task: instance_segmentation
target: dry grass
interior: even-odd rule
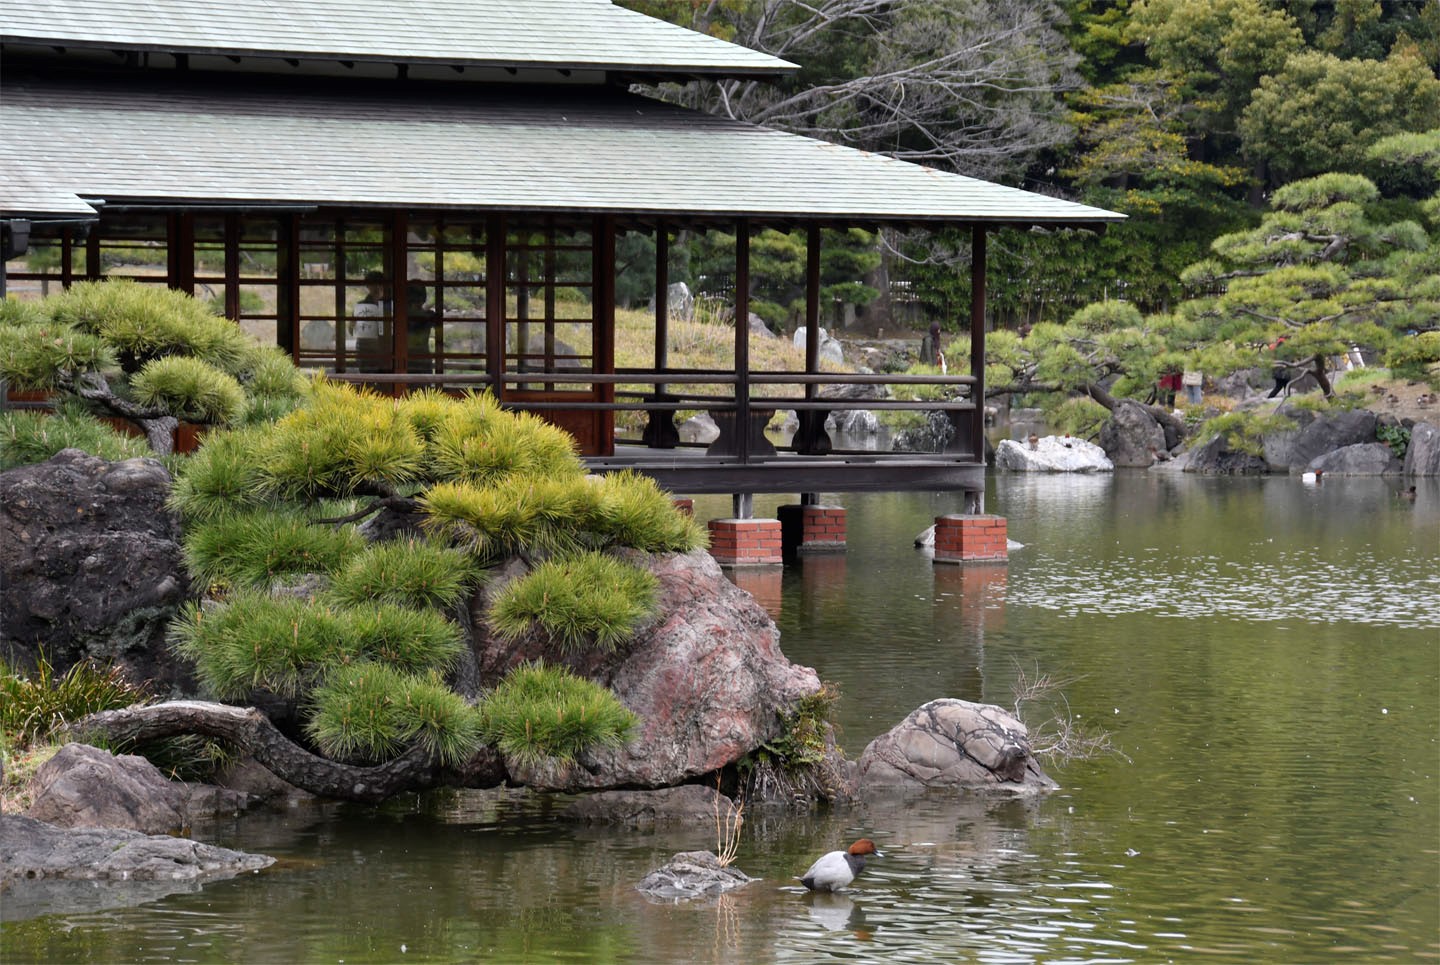
[[[4,755],[3,780],[0,780],[0,813],[13,814],[21,813],[28,809],[33,802],[32,780],[38,769],[59,751],[61,744],[44,744],[21,750],[9,750]]]
[[[716,830],[716,848],[715,853],[720,867],[728,867],[738,854],[739,838],[744,822],[744,800],[736,802],[732,808],[722,809],[721,801],[725,799],[720,790],[720,778],[716,777],[716,796],[714,800],[714,815]]]
[[[1029,671],[1017,662],[1015,682],[1012,689],[1014,700],[1013,709],[1016,717],[1026,724],[1031,736],[1031,752],[1037,758],[1061,762],[1090,759],[1104,755],[1115,755],[1130,760],[1114,743],[1111,734],[1103,729],[1082,724],[1078,716],[1072,712],[1062,689],[1078,681],[1081,677],[1058,678],[1038,670]],[[1027,704],[1041,706],[1049,716],[1037,724],[1025,719],[1023,708]]]

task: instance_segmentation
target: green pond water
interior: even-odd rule
[[[777,614],[785,654],[840,685],[839,738],[851,756],[921,703],[941,695],[1008,704],[1019,673],[1062,677],[1070,716],[1107,733],[1122,754],[1050,767],[1062,789],[1030,801],[943,795],[808,814],[755,811],[745,825],[736,865],[761,880],[720,900],[677,905],[649,902],[633,884],[676,851],[714,847],[713,830],[619,831],[554,821],[563,802],[510,793],[447,792],[373,808],[309,807],[198,829],[203,839],[279,857],[270,870],[175,893],[136,884],[9,888],[0,899],[0,962],[444,962],[487,961],[664,962],[1420,962],[1440,959],[1440,483],[1422,480],[1416,500],[1402,499],[1398,479],[1204,479],[1124,472],[1111,476],[997,476],[985,509],[1006,516],[1016,549],[1006,567],[937,567],[911,541],[936,515],[960,510],[956,495],[833,496],[849,508],[849,553],[803,560],[776,578],[747,580]],[[815,856],[865,834],[884,850],[845,896],[809,896],[792,880]],[[729,499],[697,499],[701,517],[729,516]]]

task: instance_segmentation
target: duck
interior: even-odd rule
[[[883,858],[883,853],[877,850],[873,841],[866,837],[856,841],[843,851],[832,851],[819,858],[799,880],[808,889],[815,891],[833,892],[849,885],[865,866],[867,854]]]

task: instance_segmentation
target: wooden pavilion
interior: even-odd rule
[[[983,399],[985,241],[996,227],[1101,227],[1118,214],[684,109],[630,92],[631,85],[710,78],[783,79],[796,65],[596,0],[290,0],[6,0],[0,27],[0,218],[11,285],[57,285],[117,275],[197,293],[259,338],[290,350],[297,364],[390,390],[425,384],[489,389],[508,407],[536,412],[569,430],[596,471],[636,468],[677,493],[755,493],[925,489],[965,491],[974,512],[984,485]],[[828,397],[826,385],[915,381],[916,376],[823,374],[818,363],[822,228],[965,227],[973,234],[972,374],[918,379],[966,389],[966,399],[944,403],[856,402]],[[711,228],[734,232],[734,368],[699,372],[669,366],[667,298],[656,298],[653,365],[617,369],[614,348],[616,238],[623,231],[654,235],[656,290],[667,289],[670,243],[676,231]],[[764,226],[806,232],[806,367],[798,372],[755,372],[749,362],[749,240]],[[928,454],[837,451],[823,429],[830,410],[906,406],[946,410],[958,432],[946,452]],[[723,433],[708,449],[677,446],[673,412],[710,409]],[[778,450],[759,429],[777,408],[797,410],[801,429]],[[650,421],[638,439],[616,438],[615,413],[641,410]]]

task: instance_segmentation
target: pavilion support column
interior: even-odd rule
[[[821,264],[821,231],[818,225],[807,226],[806,249],[805,341],[806,374],[818,374],[820,341],[819,331]],[[831,441],[824,428],[827,414],[824,410],[804,409],[797,414],[798,427],[792,443],[797,452],[810,455],[827,454],[832,448]],[[809,382],[805,387],[805,398],[809,403],[819,398],[819,386]]]
[[[986,227],[976,224],[972,229],[971,295],[970,325],[971,329],[971,373],[975,380],[971,390],[974,408],[971,414],[970,440],[973,445],[973,456],[976,463],[985,466],[985,393],[986,277],[987,273],[986,242]],[[983,512],[984,491],[967,491],[965,511],[970,514]]]
[[[506,253],[505,244],[505,221],[503,215],[497,214],[486,218],[486,371],[490,381],[490,389],[497,400],[503,400],[505,394],[503,381],[504,367]]]
[[[748,218],[737,219],[735,231],[735,296],[734,300],[735,328],[734,367],[736,382],[734,387],[736,408],[735,417],[736,454],[742,464],[747,463],[750,449],[749,358],[749,315],[750,223]]]
[[[656,226],[655,294],[654,299],[655,321],[654,370],[662,374],[668,367],[668,352],[669,230],[663,219]],[[642,439],[650,448],[673,449],[679,444],[679,437],[671,410],[657,410],[649,412]],[[658,402],[667,401],[667,384],[662,382],[653,386],[651,400]]]

